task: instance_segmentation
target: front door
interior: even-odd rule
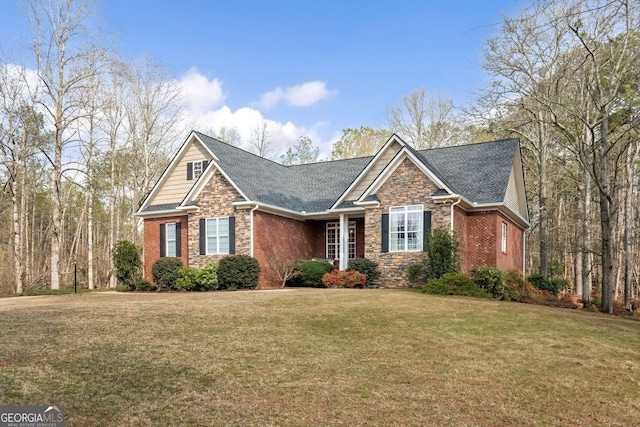
[[[340,222],[328,222],[326,225],[326,259],[336,260],[340,258]],[[349,221],[348,238],[348,249],[349,259],[352,259],[356,257],[356,221]]]

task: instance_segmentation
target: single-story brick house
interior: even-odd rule
[[[425,233],[432,227],[444,226],[458,232],[462,245],[463,271],[485,264],[501,268],[524,270],[524,232],[529,226],[528,213],[519,142],[514,139],[417,151],[394,134],[375,156],[291,166],[284,166],[194,131],[188,137],[143,203],[136,214],[144,220],[144,255],[145,277],[150,280],[152,264],[161,257],[170,256],[180,257],[186,266],[201,267],[230,254],[244,254],[254,256],[262,266],[261,287],[278,286],[272,266],[276,263],[298,259],[325,258],[335,260],[343,270],[350,258],[363,257],[379,262],[382,284],[391,287],[407,285],[407,267],[421,260]]]

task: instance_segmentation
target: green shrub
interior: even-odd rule
[[[321,288],[326,287],[322,282],[322,278],[326,273],[332,271],[335,267],[331,264],[323,261],[299,260],[295,262],[297,268],[301,273],[287,282],[287,286],[294,287],[308,287]]]
[[[430,280],[422,289],[424,293],[440,295],[457,295],[484,298],[490,297],[490,295],[484,290],[478,287],[478,285],[467,275],[459,273],[447,273],[440,278]]]
[[[536,273],[527,276],[526,280],[531,284],[537,288],[545,291],[548,286],[548,281],[543,275]]]
[[[548,280],[549,285],[549,289],[547,289],[555,295],[557,295],[562,291],[570,288],[570,283],[568,280],[561,278],[552,278]]]
[[[518,300],[519,297],[524,296],[528,296],[527,286],[526,288],[527,283],[523,276],[521,272],[517,270],[508,270],[504,272],[504,275],[506,290],[504,294],[504,300]]]
[[[251,256],[243,255],[231,255],[221,259],[218,266],[217,275],[218,284],[221,289],[227,289],[231,290],[242,289],[253,289],[257,287],[259,282],[260,266],[257,260]]]
[[[176,289],[190,291],[211,291],[219,288],[217,275],[218,265],[217,263],[211,263],[201,269],[193,268],[185,268],[180,270],[176,283]]]
[[[427,255],[427,277],[430,279],[442,277],[445,273],[455,273],[460,271],[460,259],[459,255],[460,249],[460,243],[456,233],[452,234],[446,227],[439,227],[432,230],[428,238]]]
[[[153,291],[157,290],[157,287],[148,281],[146,280],[141,280],[136,283],[135,288],[136,291]]]
[[[381,273],[379,269],[378,263],[365,258],[357,258],[350,260],[347,267],[347,271],[356,271],[365,275],[366,275],[366,281],[368,286],[377,285]]]
[[[178,274],[178,278],[176,280],[176,290],[193,291],[196,289],[199,269],[191,267],[187,267],[180,270]]]
[[[134,290],[136,284],[141,278],[141,271],[142,263],[140,253],[140,249],[134,244],[128,241],[123,240],[116,243],[113,249],[112,254],[115,270],[115,274],[116,278],[121,285],[128,288],[128,290]]]
[[[176,289],[176,283],[179,272],[183,267],[183,263],[181,259],[172,257],[165,257],[157,260],[152,267],[152,276],[153,280],[158,286],[170,289]]]
[[[475,267],[471,272],[471,276],[474,281],[480,288],[485,290],[494,298],[499,299],[503,299],[508,292],[506,287],[504,273],[500,269],[484,265],[484,266]]]
[[[430,230],[423,259],[420,263],[409,266],[407,273],[408,280],[413,285],[420,285],[429,280],[441,277],[447,273],[457,273],[460,269],[460,243],[456,233],[452,234],[448,228],[444,227],[439,227],[434,229]]]
[[[556,295],[561,291],[570,287],[570,284],[568,280],[560,278],[554,278],[548,279],[543,276],[539,274],[532,274],[527,277],[527,281],[533,285],[537,288],[541,290],[548,291]]]
[[[416,263],[418,264],[413,264],[408,267],[407,272],[407,278],[411,285],[415,286],[419,286],[423,284],[427,281],[427,275],[426,270],[425,263]]]

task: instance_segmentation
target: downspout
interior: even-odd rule
[[[254,258],[254,211],[260,207],[257,203],[250,211],[250,256]]]
[[[523,229],[523,260],[522,273],[523,277],[525,276],[526,266],[526,233]]]
[[[458,205],[461,201],[461,200],[459,197],[456,201],[451,204],[451,208],[450,217],[451,215],[450,222],[450,233],[453,237],[454,231],[454,206]]]

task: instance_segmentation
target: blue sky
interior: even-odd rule
[[[274,156],[283,153],[300,135],[308,135],[328,156],[331,145],[347,127],[378,126],[384,122],[386,107],[399,103],[402,96],[422,87],[429,93],[441,92],[453,98],[457,105],[467,104],[486,79],[480,67],[484,41],[498,26],[502,13],[512,13],[520,2],[503,0],[415,1],[343,1],[325,0],[318,1],[116,0],[103,0],[98,3],[102,12],[101,27],[118,42],[117,51],[128,59],[147,54],[159,59],[184,86],[191,99],[192,114],[201,130],[215,129],[221,126],[237,126],[246,137],[249,128],[264,119],[271,126]],[[19,2],[12,0],[2,0],[0,19],[0,50],[18,50],[28,42],[27,20],[19,13]]]

